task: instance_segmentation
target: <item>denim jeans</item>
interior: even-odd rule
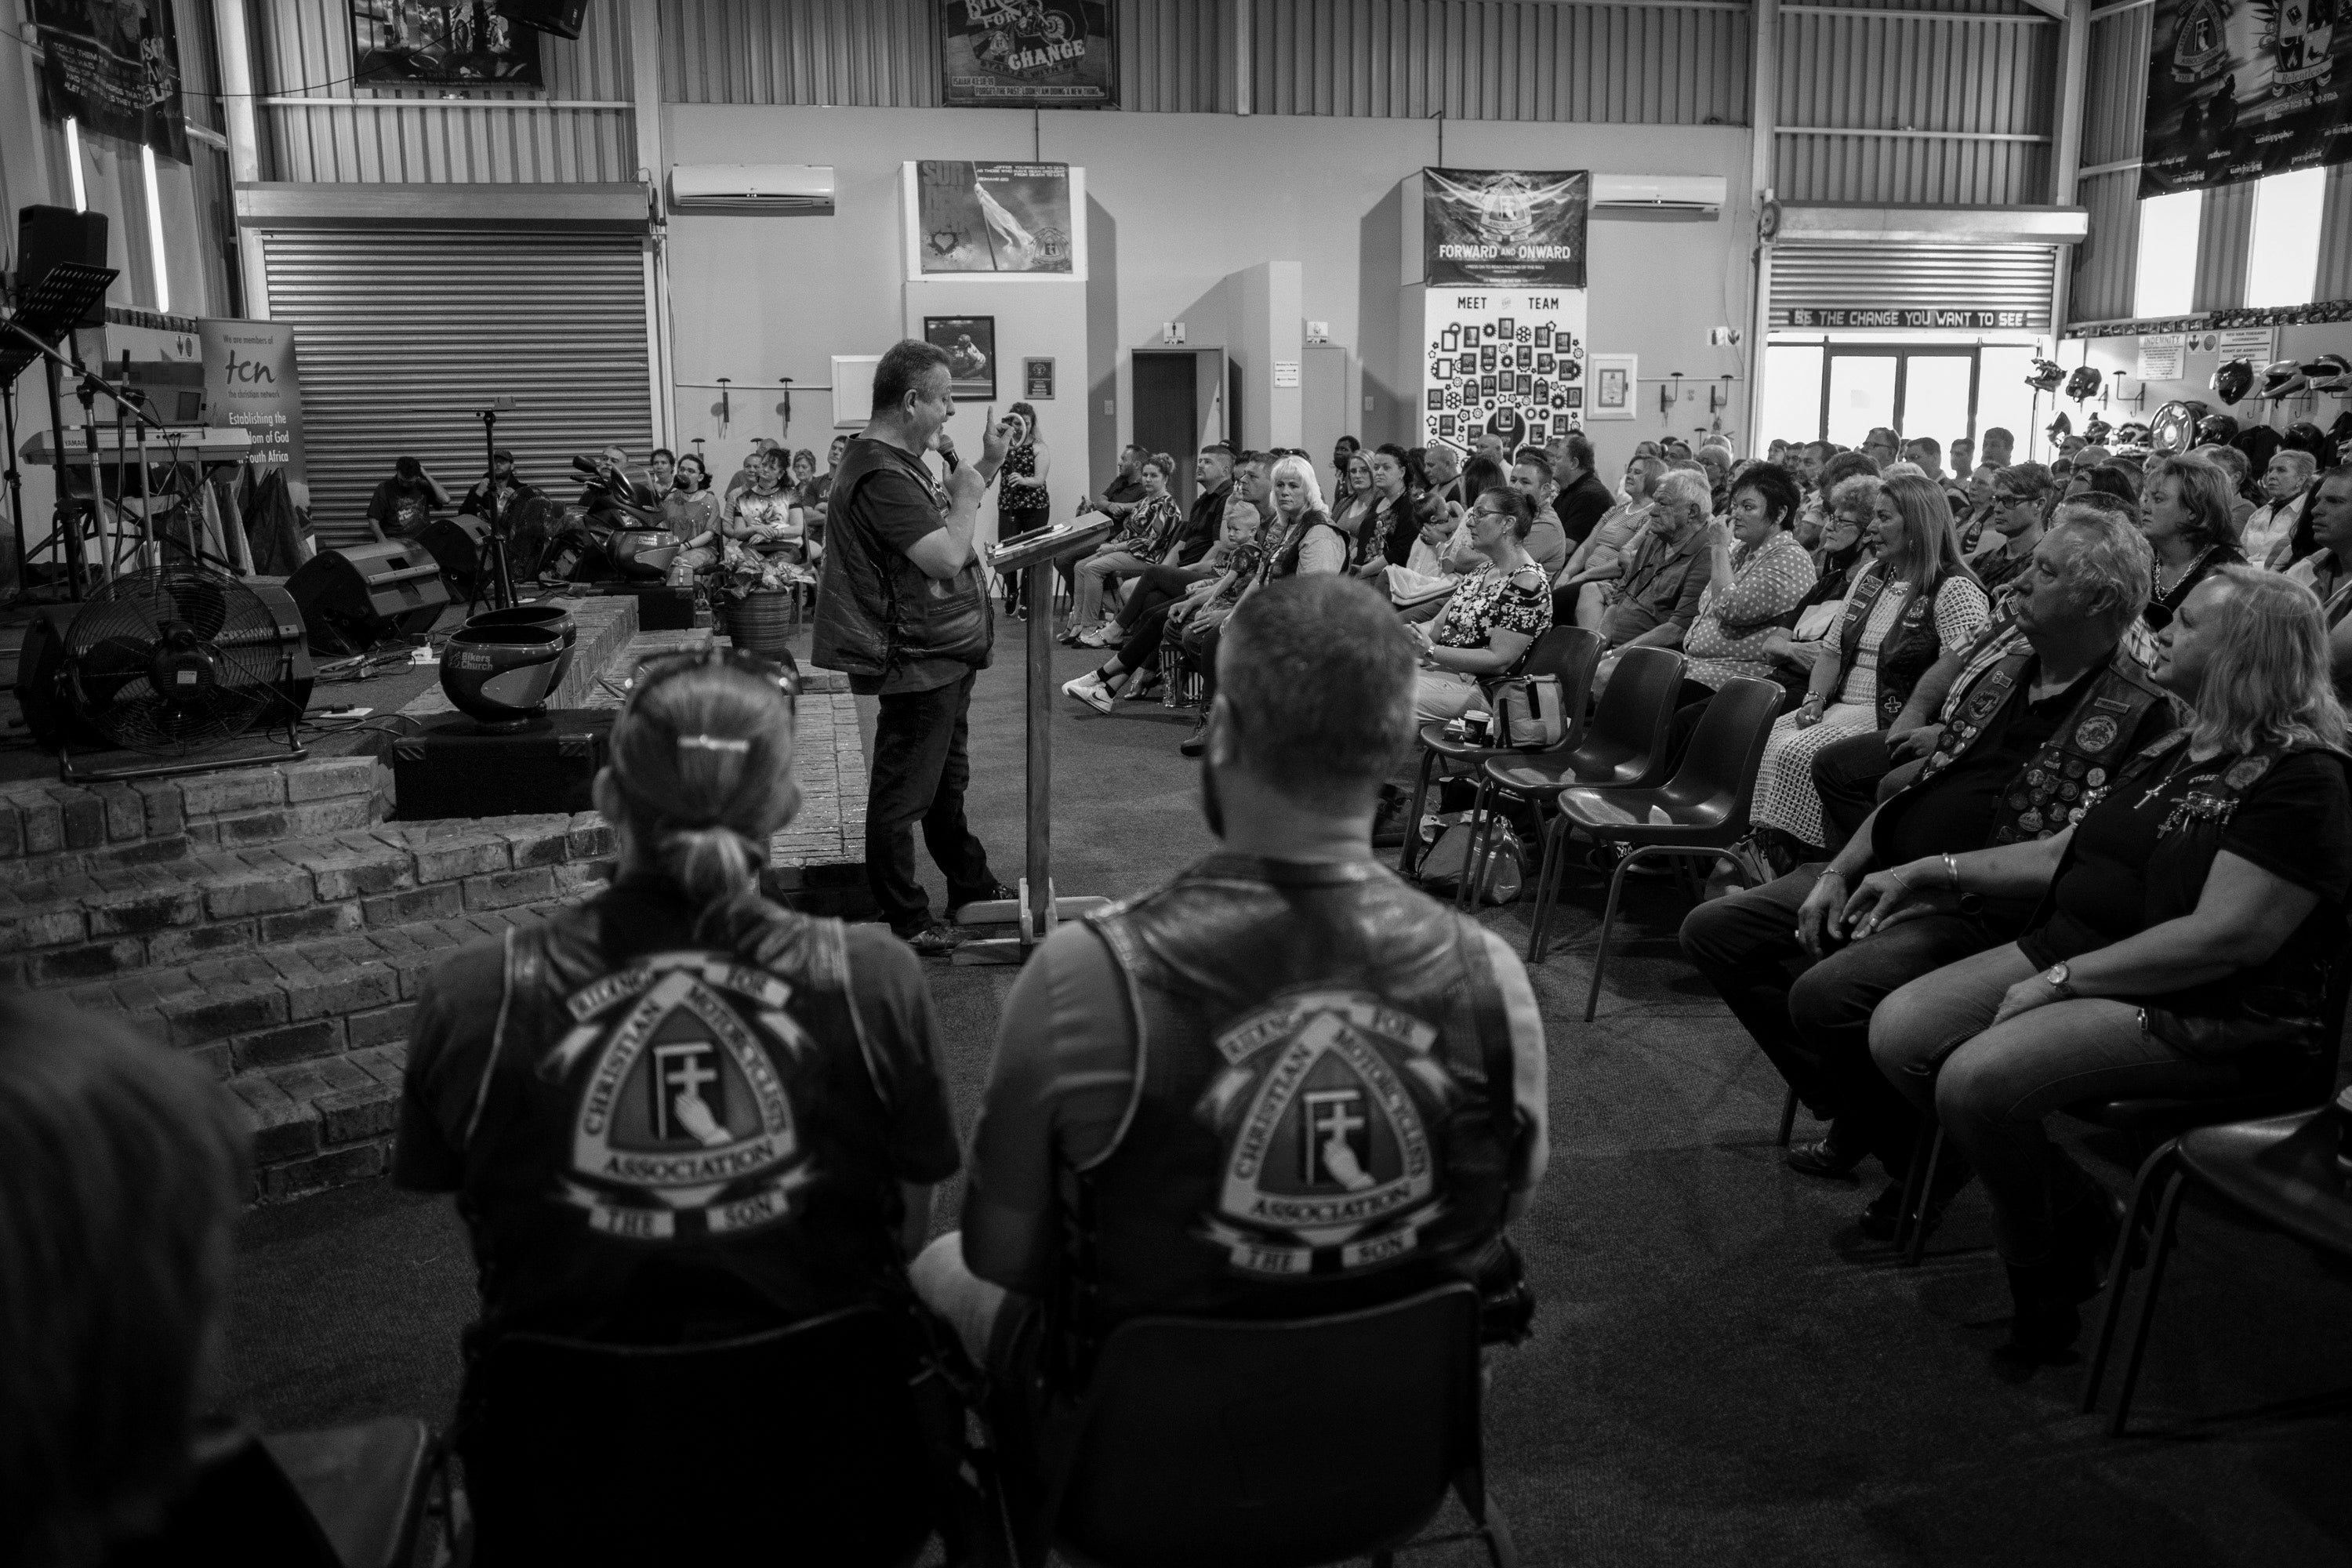
[[[926,691],[881,696],[869,773],[866,832],[866,869],[869,887],[881,913],[902,937],[920,930],[929,920],[927,893],[916,877],[913,830],[919,822],[926,847],[946,878],[950,907],[987,896],[996,885],[984,848],[965,822],[964,795],[971,771],[967,752],[969,704],[978,671],[969,672],[960,679]]]

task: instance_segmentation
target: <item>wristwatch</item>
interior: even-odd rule
[[[2070,982],[2070,965],[2062,960],[2040,973],[2040,978],[2053,988],[2059,999],[2074,999],[2077,994]]]

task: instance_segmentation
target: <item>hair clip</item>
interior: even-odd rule
[[[751,743],[748,739],[721,737],[706,734],[678,736],[677,743],[681,750],[689,749],[712,751],[740,754],[749,752]]]

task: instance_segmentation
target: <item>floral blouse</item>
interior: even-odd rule
[[[1460,648],[1487,647],[1493,633],[1499,630],[1538,636],[1550,627],[1552,612],[1549,586],[1541,569],[1530,564],[1507,576],[1491,565],[1465,580],[1454,594],[1430,638],[1434,645]]]
[[[1154,562],[1173,544],[1177,534],[1185,520],[1173,497],[1163,492],[1160,497],[1144,499],[1134,504],[1112,548]]]
[[[1760,545],[1734,551],[1732,588],[1719,595],[1711,584],[1700,596],[1697,613],[1684,640],[1687,679],[1715,689],[1737,675],[1773,679],[1773,668],[1763,653],[1764,645],[1816,582],[1816,570],[1811,556],[1790,531],[1776,531]]]

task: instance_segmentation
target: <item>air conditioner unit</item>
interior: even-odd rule
[[[1725,177],[1717,175],[1646,175],[1596,173],[1592,177],[1592,203],[1595,206],[1716,212],[1723,206],[1728,184]]]
[[[785,215],[831,216],[835,210],[835,176],[832,166],[781,164],[674,165],[671,174],[671,198],[674,210],[691,213],[727,212]]]

